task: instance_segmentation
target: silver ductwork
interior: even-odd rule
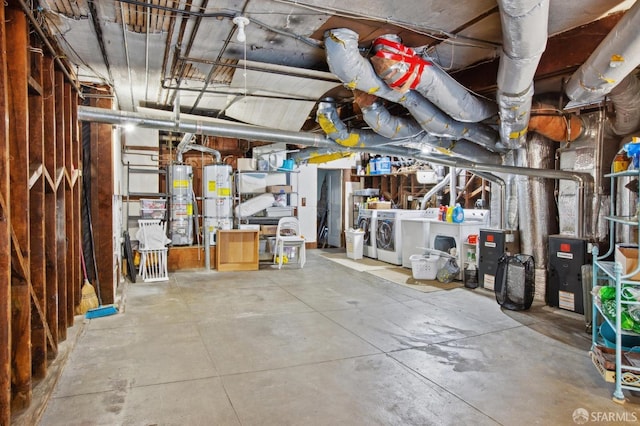
[[[640,27],[640,2],[636,1],[591,55],[571,77],[567,83],[565,90],[568,97],[575,103],[588,103],[593,102],[606,95],[615,87],[640,64],[640,38],[637,31]]]
[[[360,55],[358,47],[358,34],[352,30],[342,28],[329,30],[325,34],[325,47],[328,65],[332,73],[336,75],[348,89],[356,89],[402,105],[409,110],[421,127],[431,135],[455,139],[467,139],[493,152],[501,152],[505,149],[498,145],[498,134],[488,127],[477,123],[462,123],[451,118],[416,91],[411,90],[404,94],[390,88],[375,72],[370,62]]]
[[[418,142],[431,146],[442,152],[449,152],[456,156],[473,161],[491,164],[501,164],[502,160],[500,156],[485,149],[478,145],[464,139],[456,140],[437,138],[425,133],[413,118],[409,118],[393,116],[378,100],[372,104],[367,106],[360,105],[364,120],[376,133],[390,138],[395,135],[398,138],[411,139],[411,141]]]
[[[497,80],[498,88],[497,99],[500,113],[500,135],[502,143],[506,146],[513,149],[524,145],[526,141],[526,136],[533,93],[533,78],[541,56],[545,49],[548,36],[547,31],[549,0],[498,0],[503,34],[503,53],[500,59]]]
[[[353,129],[349,130],[345,124],[340,120],[338,112],[333,102],[322,101],[318,103],[316,120],[328,136],[340,145],[347,147],[369,147],[392,144],[394,141],[375,132],[369,130]]]
[[[615,134],[621,136],[625,136],[637,131],[640,127],[640,82],[635,75],[630,74],[611,90],[609,96],[615,108],[615,118],[610,120],[610,130]]]
[[[548,235],[558,234],[558,227],[554,194],[555,181],[532,177],[524,177],[518,176],[516,180],[518,199],[519,223],[521,252],[532,255],[535,260],[537,282],[539,277],[546,277],[546,266],[548,262]],[[555,167],[555,143],[540,135],[533,134],[527,140],[527,149],[517,150],[517,163],[521,166],[547,169]],[[536,289],[536,297],[543,296],[544,287]]]
[[[399,36],[391,34],[378,37],[373,44],[375,55],[371,60],[378,76],[384,79],[387,84],[403,93],[413,89],[418,92],[455,120],[463,122],[480,122],[495,115],[497,111],[494,103],[473,94],[449,75],[427,56],[421,56],[409,47],[402,45]]]

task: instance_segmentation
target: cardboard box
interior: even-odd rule
[[[622,275],[628,274],[636,270],[638,265],[638,246],[629,244],[617,244],[615,251],[615,261],[621,264],[622,270]],[[626,279],[640,281],[640,272]]]
[[[290,185],[271,185],[266,187],[266,191],[272,193],[276,194],[281,193],[291,193],[292,191],[292,186]]]
[[[261,233],[266,236],[269,236],[276,235],[277,229],[277,225],[261,225]]]
[[[391,209],[391,202],[383,202],[377,201],[379,202],[371,202],[367,203],[367,208],[370,209]]]

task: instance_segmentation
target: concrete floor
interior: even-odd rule
[[[581,315],[537,305],[528,312],[501,311],[490,292],[463,288],[426,292],[395,284],[368,272],[354,270],[323,257],[324,250],[309,250],[304,270],[289,266],[279,271],[265,264],[255,272],[181,272],[170,275],[170,282],[126,284],[122,289],[121,313],[84,322],[40,423],[46,425],[391,425],[574,424],[573,412],[582,407],[596,420],[604,417],[627,425],[640,418],[640,399],[626,392],[629,401],[623,406],[611,402],[612,386],[601,378],[588,357],[589,341]]]

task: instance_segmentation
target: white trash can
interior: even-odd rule
[[[358,230],[345,230],[346,240],[346,253],[347,257],[356,260],[363,258],[364,231]]]

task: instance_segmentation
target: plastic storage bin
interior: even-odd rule
[[[424,255],[415,254],[409,257],[412,267],[412,274],[414,279],[433,280],[435,279],[439,268],[440,255],[436,253],[429,253]]]
[[[363,258],[364,232],[362,231],[354,231],[348,230],[345,231],[346,239],[346,251],[347,257],[356,260]]]

